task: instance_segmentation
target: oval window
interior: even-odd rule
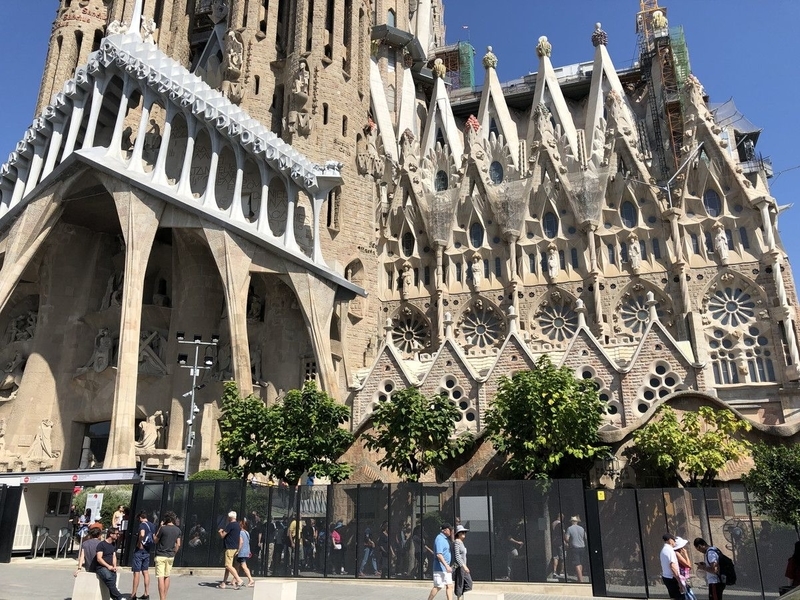
[[[495,184],[498,184],[502,182],[504,173],[501,163],[497,161],[493,161],[490,166],[489,171],[490,180]]]
[[[721,202],[720,197],[717,192],[712,189],[709,189],[704,193],[703,200],[707,214],[711,217],[718,217],[721,212]]]
[[[447,173],[443,170],[439,170],[435,176],[434,187],[436,192],[445,191],[448,187],[449,181]]]
[[[414,249],[415,241],[414,235],[410,232],[406,232],[402,238],[402,249],[403,253],[406,257],[410,257],[413,253]]]
[[[484,228],[480,223],[476,222],[470,226],[470,241],[471,245],[475,248],[479,248],[483,245],[484,235]]]
[[[622,221],[625,227],[632,228],[637,225],[638,217],[638,212],[633,203],[629,201],[625,201],[621,206],[620,210]]]
[[[558,230],[558,218],[551,212],[549,212],[544,215],[543,220],[543,228],[545,236],[552,239],[556,237]]]

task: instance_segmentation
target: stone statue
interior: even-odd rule
[[[310,115],[306,106],[309,98],[310,80],[310,74],[307,62],[302,59],[299,63],[292,86],[292,90],[290,98],[290,107],[287,124],[290,133],[298,133],[305,136],[311,133],[312,126],[312,121]]]
[[[15,398],[20,385],[26,364],[26,359],[17,351],[13,358],[5,365],[0,382],[0,399],[11,400]],[[4,392],[9,392],[9,396],[5,396]]]
[[[262,352],[260,346],[256,345],[251,345],[249,351],[251,373],[253,384],[263,387],[267,384],[262,377]]]
[[[232,379],[232,360],[231,347],[229,343],[227,343],[218,347],[217,358],[214,364],[212,375],[213,379],[220,381],[226,381]]]
[[[548,274],[551,279],[556,279],[560,271],[560,258],[555,243],[549,243],[547,250],[547,260]]]
[[[632,269],[636,274],[640,270],[641,264],[641,250],[638,236],[632,232],[628,239],[629,245],[628,257]]]
[[[729,250],[727,237],[723,225],[717,222],[714,226],[715,233],[713,242],[715,251],[719,257],[720,261],[724,264],[727,264],[729,256]]]
[[[111,362],[113,347],[113,340],[108,328],[101,328],[98,333],[95,339],[95,347],[92,355],[89,361],[82,367],[77,370],[76,376],[87,372],[91,369],[98,373],[103,371],[108,368]]]
[[[434,62],[432,69],[434,76],[443,79],[446,75],[446,66],[441,58],[437,58]]]
[[[538,40],[536,48],[537,57],[538,55],[540,58],[545,57],[551,57],[552,46],[549,42],[546,36],[541,36]]]
[[[10,320],[6,334],[7,343],[12,343],[18,341],[26,341],[32,339],[35,333],[38,316],[38,312],[31,310]]]
[[[167,374],[167,368],[164,362],[164,352],[166,345],[166,340],[156,331],[140,331],[139,359],[139,368],[138,372],[142,374],[156,376],[163,376]]]
[[[145,16],[142,20],[142,38],[143,42],[155,44],[154,35],[157,28],[155,21],[152,19]]]
[[[160,132],[160,127],[154,119],[150,119],[150,129],[145,134],[143,150],[143,154],[145,159],[152,163],[155,163],[161,145],[162,139]]]
[[[248,299],[247,320],[252,321],[260,321],[261,319],[263,304],[261,297],[253,291],[251,286]]]
[[[5,443],[6,423],[6,419],[0,419],[0,454],[5,453]]]
[[[44,419],[41,422],[35,438],[27,454],[27,458],[32,459],[51,459],[56,458],[61,454],[52,449],[52,431],[54,424],[50,419]]]
[[[657,10],[652,13],[652,20],[654,29],[664,29],[668,27],[668,21],[662,11]]]
[[[159,433],[164,427],[163,413],[159,410],[139,424],[140,434],[139,439],[134,444],[136,451],[146,451],[155,449],[159,437]]]
[[[358,172],[363,175],[371,174],[376,180],[382,178],[385,170],[385,163],[377,149],[377,127],[371,117],[363,129],[363,135],[357,144],[357,153],[356,157]]]
[[[234,103],[238,104],[243,100],[245,88],[240,81],[243,67],[244,51],[243,39],[240,34],[230,28],[225,34],[223,40],[223,62],[222,66],[223,74],[223,81],[221,87],[222,93]]]
[[[210,17],[212,21],[216,24],[220,23],[223,20],[228,16],[229,10],[228,0],[213,0],[211,6],[211,12]]]
[[[409,264],[405,264],[402,271],[401,278],[401,287],[400,291],[402,300],[407,300],[413,285],[413,272]]]
[[[471,283],[474,290],[479,290],[481,285],[483,275],[482,270],[482,263],[480,255],[476,253],[473,257],[470,266],[469,266],[471,278]]]
[[[129,25],[126,21],[115,20],[108,24],[107,29],[107,35],[111,35],[124,34],[128,32]]]
[[[109,278],[104,296],[99,309],[104,310],[114,306],[120,307],[122,303],[123,287],[123,274],[119,273],[114,273]]]

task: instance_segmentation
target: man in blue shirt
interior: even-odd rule
[[[450,541],[452,528],[450,524],[446,523],[441,526],[441,531],[434,541],[434,550],[435,558],[433,566],[433,587],[429,595],[428,600],[432,600],[441,588],[445,588],[446,596],[447,600],[452,600],[453,594],[453,583],[451,561],[451,550]]]
[[[233,588],[238,589],[242,585],[242,581],[239,577],[234,565],[234,559],[238,553],[241,529],[237,520],[237,513],[231,510],[228,514],[228,521],[225,528],[219,528],[218,533],[223,540],[225,573],[222,581],[218,587],[223,589],[227,587],[228,576],[231,575],[233,580]]]

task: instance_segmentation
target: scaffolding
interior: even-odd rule
[[[450,45],[441,48],[436,51],[435,58],[441,58],[444,64],[446,73],[445,79],[450,85],[452,89],[469,88],[474,88],[475,84],[475,76],[474,61],[475,51],[473,46],[468,42],[461,41]]]

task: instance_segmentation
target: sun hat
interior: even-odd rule
[[[684,547],[688,544],[688,540],[679,536],[673,539],[675,539],[675,545],[673,549],[678,550]]]
[[[467,532],[470,530],[469,529],[460,524],[456,526],[455,533],[457,535],[462,532]]]

